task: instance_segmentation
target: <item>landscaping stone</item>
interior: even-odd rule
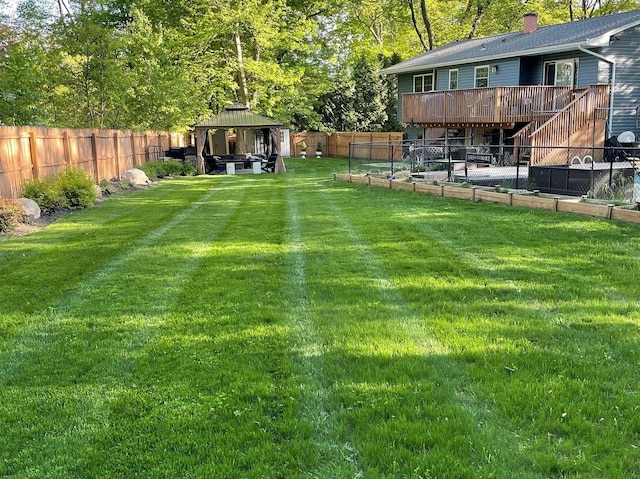
[[[93,189],[95,193],[96,197],[96,199],[98,199],[102,198],[103,194],[102,193],[102,188],[98,185],[93,185]]]
[[[22,210],[25,215],[29,217],[32,221],[40,218],[41,214],[41,209],[34,200],[27,198],[18,198],[17,201],[19,203]]]
[[[132,168],[134,169],[127,170],[124,175],[124,178],[130,182],[134,185],[149,185],[152,183],[147,176],[143,171],[136,168]]]

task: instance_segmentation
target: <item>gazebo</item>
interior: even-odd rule
[[[195,125],[196,141],[197,169],[200,173],[204,173],[204,159],[203,152],[206,140],[210,130],[235,130],[237,135],[236,140],[236,154],[250,153],[248,145],[248,132],[252,130],[259,132],[264,132],[264,143],[266,156],[276,155],[275,173],[285,173],[285,167],[279,147],[282,123],[251,112],[247,106],[235,103],[229,106],[221,113]]]

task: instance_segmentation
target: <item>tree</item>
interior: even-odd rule
[[[394,84],[380,74],[380,61],[371,61],[362,56],[348,71],[338,77],[334,87],[325,94],[321,96],[318,111],[325,126],[329,129],[340,131],[381,131],[390,129],[388,122],[390,113],[395,116],[397,105]],[[393,119],[392,124],[395,128],[397,124]]]

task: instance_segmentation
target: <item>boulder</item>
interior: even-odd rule
[[[147,176],[142,170],[135,168],[128,170],[124,173],[124,178],[134,185],[148,185],[152,183]]]
[[[41,209],[35,201],[31,199],[22,197],[17,199],[17,203],[18,202],[24,214],[29,217],[32,221],[41,217]]]

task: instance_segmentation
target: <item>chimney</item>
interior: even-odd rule
[[[535,32],[538,28],[538,17],[537,13],[528,13],[524,15],[524,27],[523,32],[526,34]]]

